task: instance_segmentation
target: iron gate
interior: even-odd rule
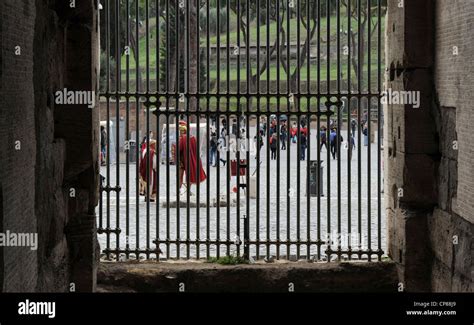
[[[103,168],[98,221],[99,239],[106,257],[112,259],[136,259],[205,258],[242,255],[245,259],[305,259],[317,261],[339,259],[382,259],[385,245],[385,224],[382,195],[382,133],[381,86],[384,0],[219,0],[213,1],[165,0],[101,0],[101,103]],[[200,162],[206,178],[201,177]]]

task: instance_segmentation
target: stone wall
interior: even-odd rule
[[[389,2],[387,25],[387,43],[386,60],[389,70],[386,76],[386,87],[395,90],[421,92],[421,106],[414,109],[412,105],[386,105],[387,126],[385,132],[386,176],[385,193],[389,233],[389,254],[397,264],[400,280],[407,291],[472,291],[472,275],[473,201],[474,177],[472,164],[474,155],[469,127],[474,123],[472,111],[468,104],[473,87],[471,66],[468,58],[474,54],[473,43],[469,30],[473,23],[474,2],[466,0],[459,1],[455,4],[426,0],[405,2],[401,8],[398,1]],[[453,56],[453,45],[463,49],[462,56]]]
[[[3,199],[0,214],[0,232],[4,233],[7,231],[25,233],[35,233],[37,229],[37,220],[35,212],[35,157],[37,153],[35,135],[35,100],[33,92],[33,63],[34,59],[33,42],[35,31],[36,10],[34,1],[7,1],[0,3],[1,27],[1,81],[0,96],[1,100],[0,121],[0,195]],[[37,253],[26,247],[0,247],[2,258],[0,266],[3,270],[3,281],[2,291],[34,291],[36,286],[38,265],[37,260]]]
[[[432,289],[436,291],[474,291],[473,281],[474,276],[473,259],[474,249],[471,242],[474,237],[474,127],[474,116],[472,91],[474,90],[474,68],[472,64],[474,53],[474,39],[471,34],[474,24],[474,2],[466,0],[450,2],[438,1],[435,11],[435,53],[434,80],[436,101],[433,108],[438,109],[439,149],[441,155],[438,177],[438,203],[428,224],[433,257],[431,280]]]
[[[98,110],[88,108],[87,105],[55,105],[54,93],[65,88],[73,90],[95,90],[97,51],[95,43],[97,28],[95,17],[96,1],[80,1],[71,9],[69,1],[51,0],[24,1],[6,0],[1,3],[1,84],[0,135],[0,199],[2,197],[0,231],[37,233],[39,238],[38,251],[23,247],[4,247],[0,259],[1,291],[66,291],[75,286],[76,291],[89,291],[95,288],[95,225],[94,210],[97,203]],[[21,54],[15,55],[16,45],[21,47]]]

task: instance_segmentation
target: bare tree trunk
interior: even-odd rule
[[[189,69],[188,73],[189,79],[187,80],[188,84],[188,93],[193,94],[197,94],[198,90],[198,82],[199,78],[198,71],[198,66],[199,64],[198,59],[199,43],[198,34],[199,28],[197,24],[197,7],[194,1],[189,1],[189,24],[187,32],[189,36],[189,50],[187,59],[189,63]],[[198,107],[196,97],[191,97],[189,101],[189,111],[197,111]],[[184,64],[188,64],[185,61]]]
[[[130,43],[133,53],[135,61],[136,67],[138,64],[138,60],[139,62],[137,50],[138,46],[137,42],[135,38],[135,34],[133,32],[131,33],[130,34]],[[142,80],[141,69],[139,69],[137,70],[136,79],[136,83],[137,89],[142,90]]]
[[[362,90],[364,82],[364,73],[363,73],[366,62],[365,61],[365,34],[364,30],[365,30],[364,26],[361,26],[361,30],[357,32],[361,33],[360,40],[360,49],[357,41],[356,40],[357,33],[355,33],[351,32],[352,48],[352,56],[351,61],[355,76],[358,81],[360,77],[360,87]],[[359,75],[359,64],[360,66],[360,76]],[[352,81],[350,85],[355,85]],[[359,87],[359,83],[357,86]]]

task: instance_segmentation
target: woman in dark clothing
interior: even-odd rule
[[[212,130],[210,136],[210,155],[209,164],[210,164],[214,167],[216,167],[216,162],[218,142],[216,130]]]
[[[327,141],[327,133],[326,129],[322,127],[320,131],[320,152],[322,149],[324,145],[327,151],[328,148]]]
[[[282,142],[281,150],[286,150],[287,134],[287,129],[286,125],[282,125],[281,127],[280,134],[281,144]]]
[[[300,130],[300,160],[305,160],[305,154],[307,146],[307,141],[306,132],[301,132]]]
[[[278,147],[277,146],[277,135],[274,133],[270,139],[271,158],[271,160],[276,160],[276,151]]]
[[[101,165],[104,166],[106,165],[106,160],[105,162],[107,143],[107,134],[104,126],[101,126]]]

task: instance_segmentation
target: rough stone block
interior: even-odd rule
[[[422,1],[403,1],[403,6],[399,7],[399,1],[387,1],[388,9],[386,33],[388,48],[385,61],[389,64],[393,62],[403,68],[412,68],[427,67],[432,65],[434,58],[432,50],[434,38],[426,36],[432,34],[434,31],[433,19],[434,15],[434,1],[424,0]]]
[[[458,149],[455,150],[454,141],[458,140],[457,139],[456,122],[456,108],[442,106],[439,110],[440,116],[440,128],[439,133],[440,149],[443,156],[449,159],[453,160],[457,160],[458,156]]]
[[[432,207],[437,201],[437,190],[436,185],[433,181],[436,177],[438,165],[430,155],[420,154],[405,154],[401,152],[397,152],[397,163],[403,164],[399,167],[395,167],[398,171],[402,170],[402,174],[393,175],[397,180],[397,185],[403,189],[403,196],[399,197],[399,204],[404,204],[419,208]]]
[[[454,248],[453,247],[453,232],[452,219],[451,215],[439,209],[435,209],[433,214],[428,217],[428,225],[431,249],[435,258],[441,263],[448,267],[452,266]]]
[[[429,291],[430,287],[430,261],[429,242],[426,223],[428,212],[421,210],[397,209],[390,217],[388,225],[389,229],[389,255],[397,265],[399,269],[399,276],[400,280],[404,285],[407,291],[415,292],[422,291]]]
[[[474,224],[473,224],[458,216],[453,214],[453,235],[458,236],[458,244],[454,245],[454,268],[455,272],[459,273],[468,278],[473,278],[473,259],[474,251],[473,247],[474,229]]]
[[[465,277],[465,276],[461,274],[456,272],[453,274],[451,292],[464,292],[473,293],[474,291],[474,283],[473,281],[474,275],[472,270],[471,273],[470,277]]]
[[[451,283],[452,273],[449,267],[444,264],[437,259],[434,259],[431,271],[431,290],[435,292],[452,292],[452,287]]]

